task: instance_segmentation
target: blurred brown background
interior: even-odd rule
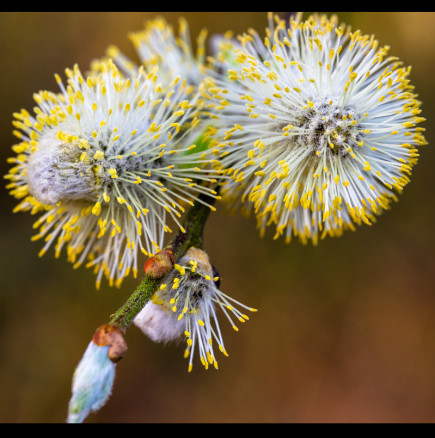
[[[260,310],[237,333],[221,320],[229,357],[219,359],[220,370],[205,371],[197,361],[191,374],[183,357],[184,346],[154,344],[133,326],[127,334],[128,354],[118,365],[114,391],[107,405],[86,420],[92,422],[435,422],[435,388],[434,187],[434,127],[435,15],[431,13],[339,13],[339,18],[366,34],[374,33],[381,44],[391,45],[391,53],[412,67],[411,80],[422,101],[429,146],[421,147],[421,156],[410,183],[392,209],[381,216],[373,227],[364,226],[337,239],[324,240],[317,247],[272,240],[272,231],[260,240],[253,220],[226,216],[220,211],[212,215],[206,231],[207,249],[222,277],[221,290]],[[92,273],[84,268],[74,271],[64,258],[55,261],[52,252],[39,259],[40,242],[30,243],[34,218],[28,214],[11,214],[16,201],[7,194],[3,184],[1,191],[0,307],[1,311],[0,422],[63,422],[66,417],[72,374],[93,333],[122,304],[138,283],[133,279],[125,282],[121,290],[104,286],[96,292]],[[35,106],[31,94],[41,89],[58,90],[53,75],[76,63],[85,71],[93,58],[101,56],[108,45],[114,43],[133,58],[135,53],[126,35],[130,30],[141,30],[143,21],[160,14],[176,25],[179,13],[0,13],[1,105],[1,175],[10,168],[5,159],[13,154],[12,112]],[[186,12],[182,14],[189,22],[193,37],[205,26],[211,35],[231,29],[238,34],[252,26],[262,33],[267,23],[265,12],[205,13]]]

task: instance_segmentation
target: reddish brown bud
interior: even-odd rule
[[[166,274],[170,272],[173,267],[175,262],[174,260],[173,251],[170,249],[164,249],[155,255],[149,258],[146,262],[144,268],[145,273],[154,279],[159,278]]]
[[[110,345],[109,354],[109,358],[114,362],[118,362],[125,354],[127,350],[127,345],[124,339],[124,332],[121,328],[108,324],[106,324],[99,327],[94,334],[92,341],[99,346],[103,346]]]

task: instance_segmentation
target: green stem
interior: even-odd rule
[[[118,311],[111,315],[110,325],[116,326],[125,330],[130,326],[135,317],[142,309],[157,289],[160,283],[158,279],[153,279],[147,275],[145,277],[133,293]]]
[[[197,201],[189,210],[182,224],[185,232],[179,230],[177,234],[166,248],[172,249],[174,254],[174,260],[177,262],[190,247],[194,246],[199,248],[203,248],[203,231],[210,212],[210,198],[200,194],[198,199],[202,201],[207,199],[207,206]],[[160,285],[163,278],[157,279],[152,278],[146,274],[144,278],[136,289],[120,309],[112,315],[109,324],[119,327],[125,331],[131,324],[133,320],[149,300]]]

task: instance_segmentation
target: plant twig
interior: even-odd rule
[[[189,248],[193,246],[203,248],[203,233],[204,227],[210,212],[210,206],[211,202],[210,197],[201,194],[198,199],[185,216],[183,223],[184,233],[181,228],[165,249],[172,250],[175,262],[180,259]],[[119,328],[124,331],[130,326],[134,318],[142,309],[160,285],[162,278],[154,278],[147,274],[133,293],[118,311],[111,315],[111,319],[108,324]],[[206,204],[200,202],[206,200]]]
[[[190,247],[194,246],[199,248],[203,248],[203,230],[211,209],[214,209],[209,198],[204,195],[199,197],[187,213],[180,229],[168,246],[154,256],[150,257],[145,265],[145,276],[137,288],[124,304],[112,315],[109,323],[100,326],[95,332],[81,361],[74,374],[73,382],[72,397],[69,404],[68,417],[68,422],[82,422],[91,411],[95,411],[103,406],[110,394],[113,383],[116,363],[122,358],[127,350],[127,345],[124,339],[126,331],[138,314],[157,290],[166,274]]]

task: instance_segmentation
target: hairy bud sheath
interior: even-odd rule
[[[115,364],[109,357],[109,353],[110,346],[100,346],[91,341],[87,348],[74,373],[72,387],[72,396],[69,403],[67,423],[82,423],[91,411],[96,411],[102,407],[110,396],[115,376]]]

